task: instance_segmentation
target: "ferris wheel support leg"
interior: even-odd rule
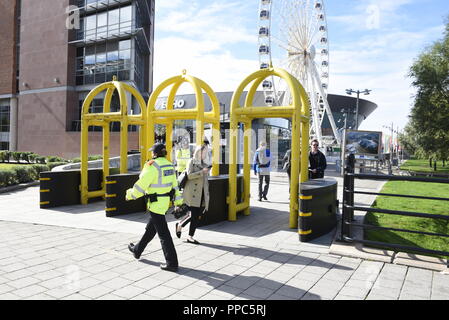
[[[323,102],[333,131],[334,136],[337,141],[338,144],[341,145],[341,140],[339,135],[338,134],[337,128],[335,122],[331,109],[327,100],[327,94],[325,94],[323,88],[319,86],[319,91],[321,95],[323,98]],[[316,69],[314,67],[314,79],[317,84],[319,84],[320,83],[318,79],[318,73]]]
[[[311,97],[312,114],[313,124],[313,128],[315,132],[316,138],[319,142],[321,146],[322,143],[322,136],[320,123],[319,114],[319,107],[317,104],[316,97]],[[316,91],[312,82],[311,89],[313,90],[310,92],[316,92]]]

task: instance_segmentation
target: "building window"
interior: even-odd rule
[[[10,118],[10,111],[9,100],[5,100],[7,101],[0,102],[0,150],[9,150],[9,146]]]
[[[0,150],[9,150],[9,142],[0,142]]]
[[[115,75],[119,81],[131,80],[131,75],[130,70],[132,69],[131,56],[133,40],[128,39],[119,41],[103,43],[83,48],[78,48],[77,52],[76,73],[76,81],[77,85],[99,84],[107,81],[111,81]]]
[[[0,132],[5,133],[9,133],[10,131],[10,106],[8,105],[1,105],[0,108]]]
[[[108,39],[112,37],[121,36],[132,31],[133,25],[133,8],[131,4],[127,6],[113,9],[103,12],[86,16],[81,20],[80,29],[77,34],[77,40],[95,41],[97,40]]]
[[[71,131],[81,131],[81,116],[83,103],[88,93],[84,92],[79,94],[78,116],[77,120],[72,121],[72,126]],[[98,95],[92,102],[89,109],[89,113],[103,113],[104,92]],[[120,101],[119,96],[117,91],[114,91],[111,101],[110,112],[118,112],[120,109]],[[138,103],[133,96],[132,101],[129,101],[133,107],[130,109],[135,110],[133,114],[140,113],[140,110],[138,106]],[[110,125],[111,132],[120,132],[120,122],[112,122]],[[90,126],[88,131],[101,132],[103,128],[96,126]],[[127,127],[129,132],[135,132],[139,129],[135,125],[131,125]]]

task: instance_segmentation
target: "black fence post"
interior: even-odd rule
[[[341,222],[341,226],[340,241],[344,241],[344,237],[349,235],[348,234],[348,225],[346,224],[348,212],[348,208],[347,210],[346,206],[348,203],[348,194],[347,189],[349,188],[347,171],[348,169],[346,165],[344,168],[344,174],[343,193],[342,214]]]
[[[351,237],[351,230],[350,225],[348,225],[351,221],[353,214],[353,210],[346,207],[349,206],[353,206],[353,197],[354,197],[353,193],[354,189],[353,185],[354,181],[354,177],[349,175],[350,173],[354,173],[354,168],[355,158],[353,154],[350,154],[346,160],[344,171],[343,200],[342,216],[341,235],[341,241],[344,241],[345,236]]]
[[[349,154],[351,155],[348,155],[347,163],[348,167],[348,173],[353,174],[349,176],[349,183],[348,181],[349,187],[349,205],[354,208],[354,200],[355,180],[354,176],[355,170],[355,158],[354,154]],[[351,208],[349,211],[348,221],[350,222],[354,221],[354,209]]]

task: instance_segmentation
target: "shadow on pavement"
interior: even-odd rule
[[[320,296],[307,292],[307,290],[311,288],[303,289],[288,285],[278,281],[259,276],[248,276],[241,274],[235,274],[233,275],[187,267],[180,266],[177,274],[192,278],[204,282],[215,289],[223,292],[232,296],[247,295],[255,299],[267,299],[274,294],[278,294],[278,299],[287,299],[289,298],[299,300],[307,294],[307,299],[314,300],[321,300]],[[158,266],[160,264],[143,258],[140,262],[153,266]],[[257,289],[251,289],[252,285],[257,285]],[[263,288],[268,289],[264,292]]]
[[[284,263],[288,262],[289,264],[300,265],[306,266],[309,265],[317,266],[327,268],[332,268],[344,270],[353,270],[347,267],[336,265],[322,260],[313,258],[290,253],[286,252],[281,252],[252,246],[242,245],[238,248],[230,246],[213,244],[206,243],[202,242],[202,246],[227,252],[232,252],[237,255],[241,255],[243,257],[247,257],[260,258],[266,261],[276,262],[280,263]]]

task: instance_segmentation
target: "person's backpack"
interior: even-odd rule
[[[188,180],[188,177],[187,170],[185,170],[179,175],[178,180],[178,185],[180,189],[184,189],[185,186]]]

